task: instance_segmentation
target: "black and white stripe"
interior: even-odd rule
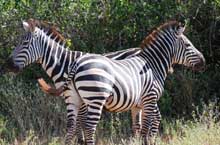
[[[69,108],[68,109],[72,111],[67,115],[69,115],[72,131],[74,131],[77,114],[82,103],[84,103],[88,106],[85,122],[85,131],[86,143],[89,145],[95,145],[94,136],[97,124],[100,118],[103,107],[112,112],[120,112],[129,110],[134,108],[142,110],[142,125],[141,134],[144,139],[144,143],[148,144],[150,140],[156,136],[161,118],[160,112],[157,103],[158,100],[162,94],[165,80],[169,70],[172,69],[172,64],[182,64],[186,66],[191,67],[196,70],[202,69],[205,63],[205,60],[202,54],[195,48],[187,37],[183,33],[185,26],[181,22],[171,21],[160,26],[147,37],[142,43],[142,51],[137,55],[131,58],[123,60],[113,60],[100,55],[90,54],[84,55],[75,61],[71,67],[65,86],[65,90],[64,94],[66,102],[70,103]],[[71,134],[67,135],[66,143],[69,143],[72,138]],[[70,97],[75,95],[74,99]]]
[[[65,42],[60,34],[52,27],[47,25],[42,22],[35,20],[30,20],[27,22],[23,22],[23,25],[26,31],[26,33],[23,38],[20,44],[16,47],[11,56],[12,56],[11,60],[12,64],[15,69],[20,70],[32,63],[36,62],[40,63],[42,67],[53,81],[56,87],[62,86],[67,77],[68,71],[70,64],[80,57],[86,53],[78,51],[71,51],[66,47]],[[133,48],[110,53],[102,54],[105,56],[117,60],[128,58],[132,57],[138,54],[141,50],[141,48]],[[84,121],[82,117],[86,112],[86,106],[82,104],[79,114],[79,123]],[[68,120],[71,120],[71,109],[69,109],[72,103],[66,102],[67,108],[67,114]],[[71,132],[71,121],[68,121],[67,127],[69,132]],[[138,127],[135,126],[136,124],[134,119],[133,128],[137,128],[141,125],[138,120],[137,122]],[[81,125],[78,130],[81,140],[83,137],[80,131],[81,131]],[[73,98],[75,96],[70,96]],[[136,117],[136,112],[135,115]]]

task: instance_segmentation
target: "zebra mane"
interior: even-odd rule
[[[31,28],[32,33],[33,32],[36,26],[37,27],[41,29],[45,32],[48,34],[46,35],[51,35],[51,38],[55,40],[57,42],[62,43],[60,44],[65,44],[66,40],[65,39],[60,32],[59,33],[58,27],[57,27],[53,24],[49,22],[45,21],[42,21],[34,19],[30,19],[27,21]]]
[[[163,24],[158,27],[153,29],[149,35],[142,41],[140,47],[143,49],[148,45],[152,43],[154,41],[155,41],[158,35],[163,30],[169,29],[169,28],[173,29],[181,25],[181,22],[180,22],[173,20],[171,21],[169,21]]]

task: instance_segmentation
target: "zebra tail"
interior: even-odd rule
[[[46,82],[43,78],[39,78],[38,81],[38,82],[40,86],[41,90],[47,94],[54,96],[61,96],[62,92],[64,91],[64,87],[62,86],[56,89],[55,87],[48,84]]]

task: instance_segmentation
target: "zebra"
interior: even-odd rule
[[[23,26],[26,32],[21,41],[20,45],[17,46],[12,53],[8,61],[8,68],[12,71],[17,72],[23,70],[27,66],[32,63],[36,62],[40,64],[47,74],[54,82],[56,87],[59,87],[63,85],[67,77],[68,72],[71,64],[77,59],[82,56],[86,54],[86,53],[79,51],[72,51],[67,48],[64,37],[60,34],[54,26],[42,21],[31,19],[30,18],[27,22],[23,21]],[[131,49],[122,50],[110,53],[103,54],[103,55],[112,59],[117,59],[115,60],[123,59],[135,56],[141,51],[141,48],[129,48]],[[137,113],[135,109],[133,112],[132,110],[133,121],[132,125],[134,129],[134,132],[140,128],[140,120],[136,120]],[[71,111],[68,106],[70,105],[66,101],[67,111],[67,119]],[[82,105],[81,113],[78,114],[85,114],[84,111],[86,111],[86,106]],[[47,89],[43,89],[46,93],[50,93]],[[40,79],[39,82],[42,83],[43,79]],[[67,133],[72,131],[68,131],[68,127],[67,126]],[[79,130],[81,129],[79,125]],[[69,124],[66,125],[69,126]]]
[[[87,104],[87,110],[85,128],[86,145],[95,145],[94,137],[95,131],[100,118],[103,107],[112,112],[121,112],[126,111],[132,108],[141,109],[142,122],[141,135],[145,145],[150,144],[154,144],[156,135],[158,130],[161,119],[161,115],[158,107],[157,102],[161,96],[164,89],[164,85],[168,72],[172,67],[173,64],[181,64],[187,67],[189,67],[196,71],[200,71],[204,69],[205,63],[205,59],[201,52],[198,51],[190,41],[183,33],[185,29],[185,23],[180,21],[168,21],[158,27],[142,41],[141,45],[142,51],[134,57],[122,60],[113,60],[103,56],[95,54],[86,54],[74,61],[72,65],[65,84],[57,89],[53,89],[55,94],[60,94],[64,91],[63,96],[67,98],[70,96],[75,96],[74,100],[69,100],[72,105],[71,108],[73,110],[71,115],[73,120],[71,127],[74,132],[75,130],[75,125],[77,114],[82,103]],[[66,143],[69,144],[72,137],[70,136],[66,138]]]

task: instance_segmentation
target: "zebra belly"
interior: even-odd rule
[[[140,105],[140,100],[139,98],[141,97],[133,97],[135,96],[131,97],[132,96],[128,97],[120,97],[122,98],[115,96],[111,95],[106,101],[104,108],[106,110],[110,112],[122,112],[127,111],[135,107],[139,107]]]

